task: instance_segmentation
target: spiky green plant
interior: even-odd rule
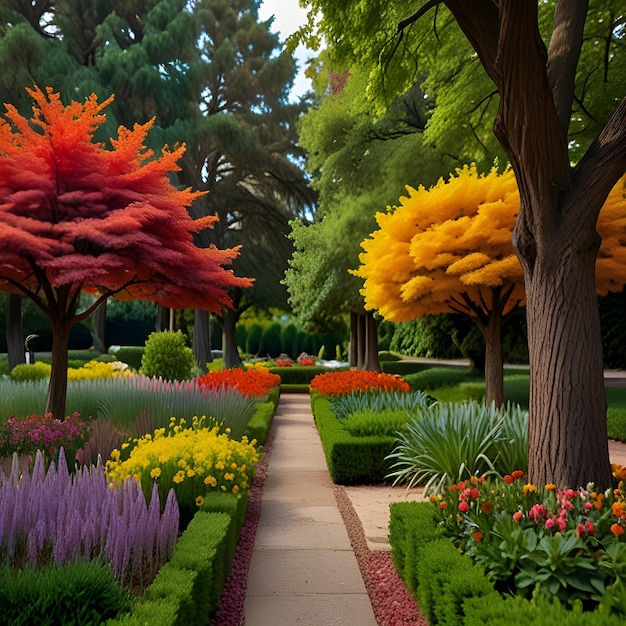
[[[405,431],[397,434],[398,444],[387,458],[393,461],[392,470],[388,476],[394,480],[394,484],[407,484],[408,488],[423,484],[426,493],[439,493],[446,484],[489,471],[496,472],[502,467],[499,453],[503,448],[498,448],[498,443],[506,441],[504,426],[509,411],[518,411],[510,406],[501,410],[492,405],[472,401],[465,403],[434,403],[419,416],[410,420]],[[505,470],[511,471],[520,467],[512,467]]]
[[[351,393],[331,397],[332,410],[338,419],[345,419],[355,412],[362,411],[380,412],[387,410],[397,410],[414,415],[432,403],[432,398],[420,391],[414,391],[409,393],[392,391],[355,391]]]

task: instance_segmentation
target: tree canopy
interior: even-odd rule
[[[26,119],[10,104],[0,125],[0,289],[28,296],[46,313],[53,327],[53,373],[46,410],[58,415],[64,412],[67,371],[67,342],[70,326],[86,317],[102,299],[113,295],[121,299],[139,298],[169,306],[198,307],[215,312],[231,304],[226,289],[231,286],[246,287],[252,281],[236,277],[228,267],[237,256],[237,249],[198,248],[192,235],[216,223],[215,216],[193,221],[187,210],[200,192],[175,187],[168,176],[177,169],[184,147],[168,150],[166,146],[158,157],[143,144],[152,123],[119,128],[117,140],[112,138],[110,149],[93,137],[106,118],[104,110],[112,99],[99,103],[96,96],[64,106],[58,93],[36,89],[28,90],[34,102],[32,120]],[[93,306],[78,315],[75,309],[82,291],[99,295]]]

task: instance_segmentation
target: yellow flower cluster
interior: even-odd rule
[[[68,368],[68,380],[72,381],[76,381],[124,376],[132,376],[134,375],[127,365],[119,361],[113,362],[102,362],[94,360],[88,362],[83,366],[79,368]]]
[[[254,362],[245,362],[243,366],[247,369],[251,369],[266,370],[274,366],[274,363],[270,361],[256,361]]]
[[[255,440],[250,441],[245,437],[240,441],[230,440],[228,428],[221,434],[219,425],[209,429],[204,426],[205,418],[194,417],[189,428],[184,419],[172,418],[168,429],[162,428],[135,440],[121,450],[114,450],[106,466],[110,482],[120,484],[129,477],[136,477],[145,493],[150,495],[154,480],[158,485],[162,502],[170,489],[174,489],[181,507],[195,505],[211,488],[236,493],[249,488],[254,476],[259,456]]]

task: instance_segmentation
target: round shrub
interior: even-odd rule
[[[44,362],[36,362],[32,364],[18,364],[11,370],[10,375],[11,379],[17,382],[40,380],[49,378],[51,373],[51,365]]]
[[[186,337],[180,330],[175,332],[168,331],[156,332],[151,333],[147,339],[144,352],[142,356],[140,373],[150,377],[160,377],[168,381],[189,379],[194,365],[193,351],[185,343]]]

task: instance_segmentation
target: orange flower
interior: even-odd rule
[[[615,478],[622,479],[626,479],[626,465],[623,466],[619,464],[612,464],[613,475]]]
[[[362,391],[369,390],[411,392],[410,385],[399,376],[366,370],[343,370],[339,371],[322,373],[314,377],[310,384],[310,389],[324,395],[331,396],[348,394],[354,391]]]
[[[487,514],[487,515],[491,513],[493,508],[493,505],[491,501],[487,501],[482,504],[481,509],[483,513]]]
[[[512,484],[514,481],[513,477],[510,475],[508,474],[503,477],[504,482],[508,484]]]
[[[280,376],[265,370],[256,368],[251,368],[246,370],[239,368],[233,368],[211,372],[197,379],[197,384],[202,387],[207,387],[213,389],[218,389],[224,387],[234,387],[243,395],[257,397],[265,397],[273,387],[279,386],[281,381]]]
[[[482,533],[479,531],[477,531],[473,533],[473,537],[474,539],[477,543],[481,541],[483,537]]]
[[[617,523],[615,523],[611,525],[610,529],[613,534],[617,537],[618,537],[624,534],[624,527]]]
[[[516,470],[511,473],[512,478],[516,480],[522,477],[523,477],[524,473],[520,470]]]
[[[614,502],[612,505],[612,513],[615,517],[622,518],[626,519],[626,502]]]

